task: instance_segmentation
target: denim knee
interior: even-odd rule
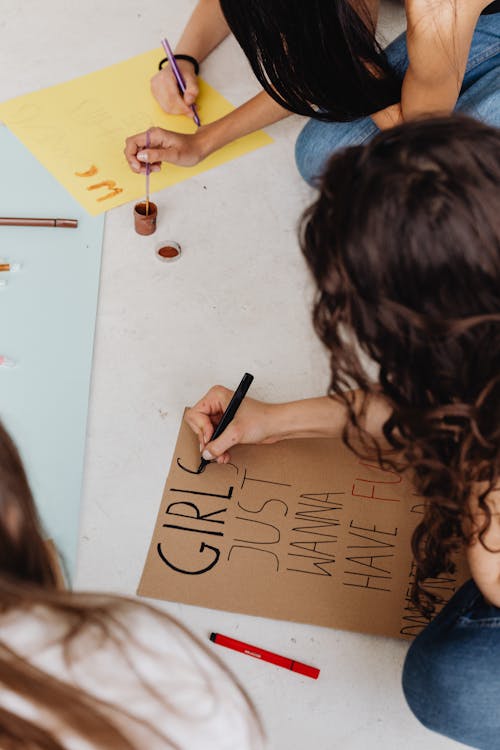
[[[408,706],[416,718],[428,729],[448,737],[476,747],[487,747],[492,750],[494,746],[478,744],[474,727],[480,718],[475,711],[475,702],[470,696],[480,687],[460,678],[460,665],[454,660],[450,660],[447,653],[441,654],[439,649],[428,648],[421,646],[418,640],[411,646],[405,661],[402,680],[403,690]]]
[[[447,698],[446,691],[442,689],[442,680],[438,674],[441,668],[438,654],[435,662],[432,651],[421,644],[418,638],[411,646],[406,657],[403,670],[402,681],[403,692],[409,708],[418,720],[427,728],[442,733],[442,722],[446,723],[444,717],[447,712],[444,708],[443,703]]]
[[[310,185],[314,187],[318,186],[322,172],[325,166],[318,157],[317,151],[314,147],[314,137],[315,123],[313,120],[309,120],[300,132],[295,145],[295,159],[297,168],[302,178]]]
[[[496,59],[497,65],[484,74],[473,84],[468,89],[459,99],[456,110],[480,120],[485,123],[495,127],[500,127],[500,54]]]
[[[460,610],[448,611],[448,617],[429,626],[411,645],[405,661],[402,679],[403,692],[409,707],[418,720],[429,729],[481,750],[492,750],[500,748],[500,715],[498,708],[500,701],[500,611],[483,604],[481,597],[471,610],[463,614]]]
[[[364,143],[371,139],[379,130],[370,117],[364,117],[350,122],[328,122],[314,119],[310,119],[299,134],[295,148],[295,159],[298,170],[304,180],[314,187],[318,187],[322,175],[331,156],[342,149]]]

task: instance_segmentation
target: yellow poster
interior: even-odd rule
[[[144,197],[145,178],[131,171],[123,153],[126,137],[154,126],[185,133],[194,132],[197,126],[186,116],[167,115],[155,101],[150,91],[149,81],[164,53],[156,49],[125,61],[73,80],[4,102],[0,106],[0,118],[38,159],[90,214],[97,215],[111,208]],[[161,172],[151,174],[151,192],[157,191],[224,163],[272,142],[266,133],[259,131],[223,147],[195,167],[180,167],[164,164]],[[201,79],[197,108],[202,124],[207,124],[232,111],[235,107]]]

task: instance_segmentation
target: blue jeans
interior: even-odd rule
[[[494,126],[500,126],[500,13],[482,16],[478,20],[472,42],[467,67],[456,110],[469,115]],[[310,119],[297,138],[295,155],[297,166],[301,175],[309,184],[314,185],[326,166],[329,158],[334,152],[346,147],[365,143],[374,137],[379,130],[370,117],[365,117],[349,122],[326,122]],[[392,42],[385,50],[390,64],[398,76],[402,79],[408,64],[405,32]]]
[[[470,580],[463,586],[430,624],[415,640],[408,651],[403,672],[403,688],[407,702],[417,718],[428,728],[473,747],[485,750],[498,750],[500,746],[500,608],[486,604],[474,582]]]

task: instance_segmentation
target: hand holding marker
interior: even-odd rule
[[[211,441],[217,439],[233,419],[237,411],[253,380],[253,374],[245,373],[232,398],[222,416],[220,421],[215,430],[210,440]],[[210,461],[202,457],[197,473],[201,473]]]

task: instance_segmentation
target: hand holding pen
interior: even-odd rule
[[[262,402],[248,397],[244,398],[234,417],[221,433],[216,435],[217,428],[233,397],[233,391],[223,386],[218,385],[213,387],[191,408],[187,410],[185,418],[187,423],[196,434],[199,440],[201,453],[205,461],[215,460],[219,463],[227,463],[230,459],[229,450],[237,444],[253,444],[272,443],[282,439],[283,435],[278,433],[279,420],[278,418],[280,405]]]
[[[212,442],[220,437],[233,420],[253,380],[253,374],[245,373],[240,383],[232,396],[219,421],[212,435]],[[206,466],[214,457],[206,448],[202,453],[201,461],[198,469],[198,473],[202,472]]]
[[[162,45],[167,55],[171,69],[175,77],[179,89],[183,96],[185,96],[187,92],[187,86],[175,56],[167,39],[163,37],[162,41]],[[192,113],[193,119],[196,125],[200,127],[201,123],[193,100],[192,102],[188,104]]]
[[[178,83],[172,68],[170,65],[166,65],[151,78],[150,85],[152,94],[160,106],[167,114],[178,115],[183,115],[193,118],[193,112],[190,107],[195,103],[199,93],[198,78],[192,64],[184,60],[177,60],[178,68],[182,75],[186,86],[184,93],[180,89]]]

